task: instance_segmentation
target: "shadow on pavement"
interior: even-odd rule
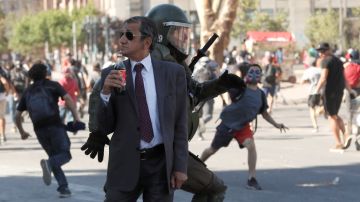
[[[253,191],[245,188],[247,177],[247,171],[243,170],[225,171],[220,171],[214,172],[221,178],[222,178],[228,187],[225,202],[232,202],[246,201],[257,202],[337,202],[342,201],[346,202],[355,201],[359,201],[359,189],[360,175],[359,170],[360,164],[353,164],[341,166],[324,166],[304,168],[275,169],[257,170],[257,179],[262,187],[263,191]],[[25,201],[34,202],[65,201],[69,202],[96,201],[103,201],[104,197],[103,189],[103,185],[105,181],[105,170],[99,169],[94,169],[90,170],[66,170],[70,188],[74,195],[68,199],[58,199],[56,190],[57,186],[54,178],[53,183],[48,187],[43,184],[40,173],[37,173],[38,176],[6,176],[0,177],[0,187],[1,191],[0,198],[0,202],[21,202]],[[174,202],[189,202],[191,199],[191,194],[176,190]],[[334,179],[338,177],[339,181],[338,184],[333,184]]]

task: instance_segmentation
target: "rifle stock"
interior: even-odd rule
[[[193,72],[195,65],[199,60],[202,57],[204,57],[208,49],[214,42],[219,36],[215,33],[213,33],[213,34],[210,38],[202,48],[197,50],[197,55],[193,57],[189,66],[190,70]]]

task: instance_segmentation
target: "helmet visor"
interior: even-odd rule
[[[172,46],[173,46],[179,51],[186,55],[190,54],[189,53],[190,47],[190,35],[191,33],[190,24],[184,23],[172,23],[168,22],[170,23],[164,23],[165,26],[169,26],[169,30],[167,34],[167,39]]]

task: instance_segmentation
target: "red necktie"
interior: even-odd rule
[[[139,117],[140,131],[142,140],[149,143],[153,138],[154,137],[153,132],[153,130],[151,120],[149,113],[144,86],[143,80],[141,72],[144,66],[140,63],[139,63],[135,65],[136,76],[135,77],[135,93],[137,101],[139,112]]]

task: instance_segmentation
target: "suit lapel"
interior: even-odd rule
[[[160,123],[163,123],[163,107],[165,103],[164,103],[165,83],[166,80],[165,75],[165,71],[161,68],[164,68],[160,62],[161,61],[155,60],[157,59],[152,58],[152,63],[153,67],[155,84],[157,97],[157,104],[158,108],[159,116]]]
[[[137,109],[137,105],[135,103],[135,94],[134,90],[135,90],[133,83],[134,84],[133,80],[132,71],[131,67],[130,60],[125,60],[124,63],[126,67],[126,90],[130,98],[131,102],[132,103],[134,108],[138,111]]]

